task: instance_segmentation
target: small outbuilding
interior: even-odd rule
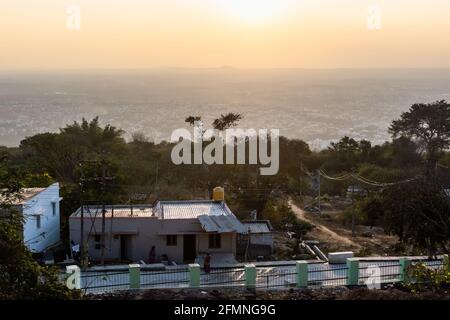
[[[267,256],[272,254],[274,245],[273,236],[273,228],[269,220],[251,220],[247,221],[243,221],[242,223],[244,227],[247,232],[245,236],[248,242],[248,246],[247,253],[249,257],[255,258],[259,256]]]

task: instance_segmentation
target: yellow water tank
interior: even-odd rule
[[[216,202],[224,201],[224,188],[220,187],[215,187],[213,190],[213,201],[218,201]]]

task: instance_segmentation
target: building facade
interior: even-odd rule
[[[246,232],[244,227],[230,210],[222,198],[213,200],[183,201],[159,201],[155,205],[111,206],[105,206],[104,214],[101,206],[89,207],[84,207],[82,213],[80,208],[70,216],[70,238],[77,244],[81,243],[81,234],[86,247],[87,253],[91,260],[99,261],[103,260],[121,262],[132,261],[136,262],[141,261],[148,262],[150,249],[154,246],[156,253],[156,261],[169,261],[179,264],[192,262],[198,257],[207,253],[214,254],[236,254],[236,248],[237,234]],[[81,221],[83,221],[83,234],[81,230]]]
[[[22,233],[25,246],[33,253],[43,253],[49,248],[60,242],[60,199],[61,201],[59,183],[55,183],[46,188],[26,188],[21,190],[20,194],[20,198],[13,203],[14,208],[20,212],[24,218],[24,222],[22,226]]]

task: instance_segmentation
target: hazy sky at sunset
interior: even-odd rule
[[[185,67],[214,67],[226,65],[243,68],[298,67],[302,68],[377,67],[450,67],[450,0],[165,0],[0,0],[0,69],[117,68]],[[66,10],[69,5],[80,6],[81,29],[71,31],[66,27],[68,16]],[[379,5],[381,9],[381,30],[369,30],[367,25],[369,5]]]

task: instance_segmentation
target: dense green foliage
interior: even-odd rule
[[[407,273],[409,281],[408,281],[403,285],[414,293],[417,293],[429,290],[433,292],[439,292],[443,290],[447,290],[450,285],[450,269],[447,261],[442,268],[433,268],[429,266],[422,262],[412,265],[408,268]]]
[[[0,299],[65,299],[78,297],[78,291],[71,291],[58,280],[59,271],[55,269],[39,265],[32,257],[31,254],[23,244],[21,233],[23,216],[16,211],[12,205],[17,198],[20,197],[19,190],[23,185],[15,175],[6,168],[5,163],[5,156],[0,161],[0,267]]]

